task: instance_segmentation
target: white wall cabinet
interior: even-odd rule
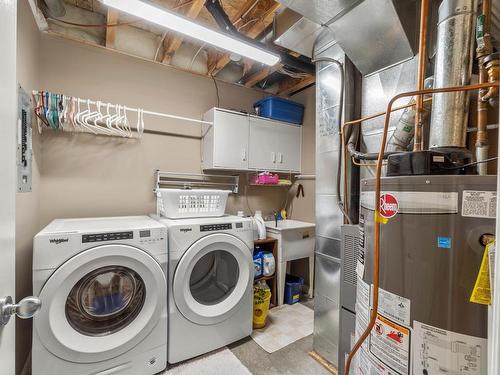
[[[279,122],[257,117],[250,116],[249,120],[250,124],[249,135],[249,168],[252,169],[289,172],[300,172],[301,168],[301,127],[295,125]]]
[[[248,170],[248,137],[249,127],[248,116],[234,112],[213,108],[205,114],[204,120],[213,122],[213,125],[205,124],[202,127],[203,134],[202,149],[202,169]]]
[[[301,146],[302,128],[295,125],[240,113],[213,108],[205,114],[204,119],[213,122],[213,125],[203,125],[202,158],[202,169],[207,170],[250,170],[301,173]]]

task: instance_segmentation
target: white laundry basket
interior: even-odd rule
[[[158,212],[161,216],[173,219],[181,218],[204,217],[216,217],[224,215],[228,196],[231,191],[225,190],[219,190],[199,189],[193,190],[189,189],[165,189],[161,188],[156,190],[157,200],[157,206]]]

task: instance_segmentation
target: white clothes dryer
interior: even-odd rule
[[[34,237],[33,282],[34,295],[38,295],[43,305],[33,322],[32,375],[63,374],[79,375],[90,374],[148,375],[157,373],[166,368],[167,343],[167,302],[166,272],[168,267],[167,232],[165,227],[147,216],[71,219],[56,219]]]
[[[252,331],[253,301],[253,237],[251,219],[232,216],[226,216],[214,218],[169,219],[154,217],[167,227],[169,252],[168,294],[169,324],[168,363],[175,363],[189,359],[227,345],[250,335]]]

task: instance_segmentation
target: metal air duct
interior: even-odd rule
[[[278,0],[282,4],[300,14],[316,24],[327,26],[334,36],[335,40],[360,72],[364,75],[371,74],[409,59],[413,57],[416,44],[416,0],[285,0]],[[305,27],[305,21],[292,27]]]
[[[439,19],[438,23],[436,55],[434,71],[434,87],[464,86],[470,82],[473,58],[474,30],[477,8],[477,0],[444,0],[439,8]],[[456,92],[454,93],[442,93],[434,95],[431,116],[430,139],[429,144],[431,148],[466,148],[466,132],[469,108],[469,95],[465,92]]]

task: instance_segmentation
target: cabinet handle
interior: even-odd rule
[[[247,154],[246,149],[242,149],[242,153],[241,155],[242,161],[246,161],[247,157]]]
[[[276,154],[275,152],[271,152],[271,159],[272,163],[276,163]]]
[[[278,154],[278,159],[280,164],[284,163],[283,162],[283,155],[280,151]]]

